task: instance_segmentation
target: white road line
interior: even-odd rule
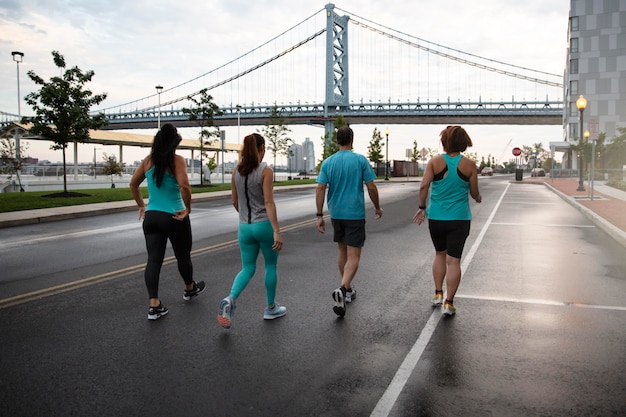
[[[388,387],[370,415],[372,417],[385,417],[389,415],[397,399],[408,380],[430,340],[442,315],[440,309],[434,309],[429,319],[420,334],[416,342],[407,355],[397,371]],[[478,236],[467,255],[465,256],[461,266],[462,270],[466,270],[484,237],[505,195],[509,188],[510,184],[507,185]]]
[[[523,223],[501,222],[493,222],[492,225],[497,226],[495,225],[504,226],[517,226],[526,227],[530,226],[553,227],[577,228],[595,228],[595,225],[583,225],[561,224],[553,224],[531,223]]]
[[[620,306],[597,305],[578,302],[558,301],[554,300],[534,299],[524,299],[505,297],[493,297],[476,295],[458,294],[454,298],[460,298],[478,300],[499,302],[503,302],[523,304],[528,304],[543,305],[563,307],[573,307],[604,310],[626,311],[626,307]]]

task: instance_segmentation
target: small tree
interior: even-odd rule
[[[411,156],[411,162],[418,162],[422,157],[422,156],[419,149],[418,148],[418,144],[416,140],[414,140],[413,145]]]
[[[211,182],[210,177],[213,171],[217,168],[217,163],[216,161],[218,153],[217,150],[213,155],[212,157],[208,158],[207,163],[206,161],[206,166],[209,172],[209,176],[208,183],[211,184]]]
[[[292,132],[286,125],[285,117],[281,113],[276,105],[274,105],[271,110],[270,118],[269,119],[260,133],[266,138],[266,148],[272,153],[274,162],[274,180],[275,182],[276,160],[276,155],[287,155],[289,147],[293,142],[287,135],[287,132]]]
[[[383,162],[382,145],[382,135],[380,131],[375,127],[372,136],[372,138],[368,146],[368,157],[369,161],[375,164],[377,169],[376,172],[378,172],[378,167],[381,162]]]
[[[4,174],[8,174],[8,179],[11,179],[13,174],[15,174],[19,185],[20,191],[24,191],[19,173],[21,169],[22,162],[22,158],[17,158],[16,145],[15,141],[6,136],[1,138],[0,139],[0,173]],[[21,141],[20,146],[20,155],[24,155],[29,145]]]
[[[52,51],[53,60],[56,66],[62,71],[62,75],[53,77],[47,83],[32,70],[28,72],[29,78],[36,84],[41,86],[40,90],[28,94],[25,99],[37,115],[31,118],[24,118],[23,123],[32,122],[31,133],[42,136],[55,142],[50,149],[57,150],[62,150],[63,160],[63,181],[64,193],[67,194],[66,159],[65,151],[69,143],[81,143],[90,141],[89,129],[98,129],[107,123],[104,113],[100,113],[94,116],[90,115],[90,108],[104,101],[108,97],[106,93],[94,95],[89,89],[85,89],[85,84],[91,81],[95,73],[91,70],[84,72],[77,67],[66,69],[66,63],[64,58],[58,51]]]
[[[188,99],[194,103],[195,107],[182,109],[183,113],[187,115],[190,121],[196,121],[200,129],[199,135],[200,151],[200,184],[203,185],[203,157],[205,156],[204,145],[210,145],[221,138],[219,128],[214,125],[214,116],[219,116],[223,114],[218,105],[213,102],[213,97],[207,93],[206,87],[198,92],[199,98],[190,95]]]
[[[613,138],[611,142],[605,146],[605,158],[608,168],[620,168],[624,165],[626,165],[626,128],[618,128],[620,135]]]
[[[346,126],[348,125],[343,116],[344,115],[339,115],[334,123],[334,129],[332,135],[332,137],[328,137],[328,133],[321,137],[323,143],[323,149],[322,158],[319,162],[317,166],[318,173],[320,168],[323,161],[335,153],[339,151],[339,146],[336,140],[336,133],[338,129],[342,126]]]
[[[114,156],[110,156],[103,152],[103,158],[104,162],[103,169],[103,175],[109,175],[111,179],[111,188],[115,188],[115,184],[113,182],[113,175],[117,175],[121,178],[122,177],[123,169],[124,168],[123,164],[118,163]]]

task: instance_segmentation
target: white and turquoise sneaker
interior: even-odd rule
[[[234,301],[232,297],[228,296],[220,301],[218,317],[217,318],[218,322],[222,327],[229,330],[232,324],[232,319],[234,312],[235,306]]]
[[[264,311],[264,319],[267,320],[272,320],[283,316],[286,315],[286,307],[282,306],[277,303],[275,303],[274,307],[270,309],[271,308],[265,308]]]

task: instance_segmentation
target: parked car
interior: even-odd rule
[[[481,171],[481,175],[483,176],[487,175],[492,176],[493,174],[493,169],[490,167],[484,167]]]
[[[544,177],[545,175],[545,170],[542,168],[533,168],[531,171],[531,177]]]

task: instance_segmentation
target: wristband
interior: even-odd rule
[[[323,213],[317,213],[316,216],[319,217],[323,217]]]
[[[426,206],[419,206],[418,208],[422,210],[425,210],[426,208]]]

